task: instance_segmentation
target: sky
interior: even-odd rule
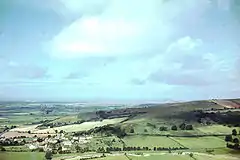
[[[216,98],[240,98],[240,2],[236,0],[131,0],[7,0],[0,0],[0,100],[62,101],[111,102],[162,102],[185,101]]]

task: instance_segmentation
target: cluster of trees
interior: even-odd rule
[[[182,130],[193,130],[193,126],[189,124],[182,123],[182,125],[181,123],[178,127],[175,125],[171,126],[171,130],[176,131],[178,130],[178,128]],[[168,127],[164,126],[162,126],[158,129],[161,131],[168,131]]]
[[[104,125],[106,126],[96,127],[87,131],[82,131],[74,133],[74,136],[89,135],[95,133],[105,133],[107,135],[112,135],[112,134],[117,136],[118,138],[122,138],[126,136],[127,135],[124,129],[120,129],[122,128],[120,126],[108,125]]]
[[[2,146],[0,146],[0,151],[6,151],[6,149]]]
[[[53,156],[51,151],[47,150],[49,151],[46,151],[45,156],[46,160],[52,160],[52,156]]]
[[[27,144],[26,143],[26,141],[24,139],[20,141],[17,140],[12,138],[8,139],[9,138],[1,140],[0,141],[0,146],[19,146]]]
[[[139,110],[134,110],[130,108],[128,109],[120,109],[108,111],[97,111],[96,114],[99,118],[105,119],[112,118],[129,117],[131,117],[135,115],[144,113],[146,112],[137,111]]]
[[[133,146],[135,147],[122,147],[124,148],[116,147],[107,147],[106,150],[102,147],[99,147],[97,150],[98,153],[106,153],[106,152],[108,153],[114,151],[148,151],[152,149],[148,147],[143,147],[137,146],[139,147]],[[163,147],[154,147],[153,150],[156,151],[160,151],[175,150],[182,150],[187,149],[189,148],[183,147],[167,147],[169,148]]]
[[[163,126],[162,126],[158,129],[161,131],[167,131],[169,129],[167,127]]]
[[[13,125],[11,126],[4,126],[3,130],[1,131],[5,132],[11,130],[9,129],[13,129],[17,127]]]
[[[49,123],[48,122],[43,124],[37,127],[40,128],[46,128],[50,127],[51,128],[55,127],[59,127],[67,125],[78,124],[84,123],[86,121],[84,120],[77,120],[79,121],[71,122],[63,122]]]
[[[123,151],[139,151],[141,150],[146,151],[151,149],[148,147],[139,147],[141,146],[135,147],[136,146],[132,147],[123,147]]]
[[[160,151],[173,150],[182,150],[187,149],[189,148],[183,147],[167,147],[169,148],[165,147],[154,147],[153,150],[156,151]]]
[[[236,137],[237,135],[238,134],[239,134],[240,136],[240,130],[239,133],[236,132],[238,131],[235,129],[232,130],[232,135],[229,135],[225,136],[225,140],[227,143],[227,147],[233,149],[240,150],[240,144],[239,146],[240,140]]]
[[[83,147],[83,148],[77,145],[78,146],[75,146],[76,151],[79,153],[89,152],[91,150],[87,147]]]
[[[205,120],[208,122],[206,123],[212,123],[209,121],[212,121],[219,124],[230,124],[236,126],[240,126],[239,121],[240,123],[240,117],[238,112],[236,112],[228,111],[223,113],[219,111],[205,112],[201,110],[199,110],[192,113],[188,113],[190,114],[194,114],[197,119],[198,122],[201,123]]]
[[[193,126],[189,124],[188,124],[183,123],[179,125],[179,128],[182,130],[193,130]]]

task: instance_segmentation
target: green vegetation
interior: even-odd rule
[[[123,139],[123,142],[124,140],[126,146],[129,146],[134,147],[132,146],[141,147],[148,147],[152,149],[154,148],[152,147],[166,147],[164,148],[173,147],[181,147],[181,145],[180,145],[174,141],[167,137],[155,136],[139,136],[135,135],[137,136],[128,136]]]
[[[44,158],[44,153],[32,152],[3,152],[5,153],[1,152],[0,151],[0,156],[1,160],[43,160]]]
[[[225,147],[226,145],[223,139],[221,139],[217,137],[209,136],[211,137],[191,137],[193,138],[187,137],[174,137],[173,139],[175,140],[184,146],[188,148],[194,149],[199,148],[218,148]]]
[[[233,129],[237,129],[238,128],[239,130],[239,127],[235,127],[231,128],[227,126],[219,125],[213,125],[209,126],[205,126],[199,127],[196,129],[203,133],[208,134],[217,134],[215,133],[222,134],[227,134],[231,133]]]
[[[167,154],[163,154],[161,155],[153,155],[137,156],[128,156],[133,160],[157,160],[161,159],[166,160],[192,160],[189,156],[185,155],[175,155]]]

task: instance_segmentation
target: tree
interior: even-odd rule
[[[179,127],[181,130],[185,130],[186,125],[187,124],[183,123],[179,125]]]
[[[167,127],[163,126],[162,126],[158,129],[161,131],[167,131]]]
[[[44,140],[42,138],[38,137],[37,140],[37,142],[43,142]]]
[[[64,131],[62,130],[58,133],[64,133]]]
[[[75,148],[77,152],[81,152],[82,150],[82,148],[81,147],[77,145],[76,147],[75,145]]]
[[[48,152],[47,150],[45,156],[46,160],[51,160],[52,158],[52,152],[48,150]]]
[[[225,137],[225,141],[228,142],[232,142],[232,135],[226,135]]]
[[[144,129],[144,132],[148,132],[147,129]]]
[[[193,130],[193,126],[191,125],[186,125],[185,129],[188,130]]]
[[[97,153],[104,153],[105,151],[103,147],[99,147],[97,150]]]
[[[177,131],[175,130],[177,130],[177,126],[175,125],[174,124],[171,128],[171,130]]]
[[[130,133],[134,133],[134,129],[132,128],[131,127]]]
[[[233,129],[232,131],[232,135],[236,136],[237,134],[237,133],[236,129]]]
[[[215,151],[212,149],[206,149],[206,151],[207,153],[211,154]]]
[[[239,139],[238,138],[234,138],[233,141],[233,143],[238,144],[239,144]]]
[[[192,159],[193,157],[193,153],[190,153],[189,155]]]
[[[235,143],[233,146],[233,148],[237,150],[240,149],[239,147],[239,143]]]
[[[0,146],[0,151],[6,151],[6,149],[2,146]]]
[[[55,130],[56,135],[58,132],[58,130]]]
[[[29,129],[28,134],[31,134],[31,131]]]

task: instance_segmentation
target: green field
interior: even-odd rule
[[[44,158],[44,153],[40,153],[28,152],[3,152],[5,153],[1,152],[0,153],[0,159],[3,160],[43,160]]]
[[[133,160],[192,160],[191,157],[190,157],[187,155],[177,155],[171,154],[173,155],[169,154],[163,154],[161,155],[154,155],[138,156],[128,156]]]
[[[107,157],[94,159],[97,160],[127,160],[129,159],[125,156],[107,156]]]
[[[192,138],[188,137],[187,138],[183,137],[174,137],[173,139],[175,140],[184,146],[190,148],[190,149],[207,148],[218,148],[225,147],[226,145],[225,141],[224,140],[217,137],[213,137],[214,136],[210,137],[204,137],[194,138],[196,137]]]
[[[50,122],[52,123],[65,122],[75,122],[79,120],[82,120],[78,118],[77,115],[72,115],[70,116],[64,116],[57,119],[53,121]]]
[[[210,126],[205,126],[199,127],[196,129],[202,132],[202,133],[209,134],[231,134],[233,129],[239,129],[239,126],[238,128],[236,127],[231,127],[231,128],[227,126],[219,125],[212,125]]]
[[[155,147],[181,147],[181,145],[180,145],[174,141],[167,137],[155,136],[141,136],[135,135],[137,136],[128,136],[123,139],[124,143],[125,141],[126,146],[130,146],[135,147],[133,146],[140,147],[151,147],[152,150],[154,146]]]

